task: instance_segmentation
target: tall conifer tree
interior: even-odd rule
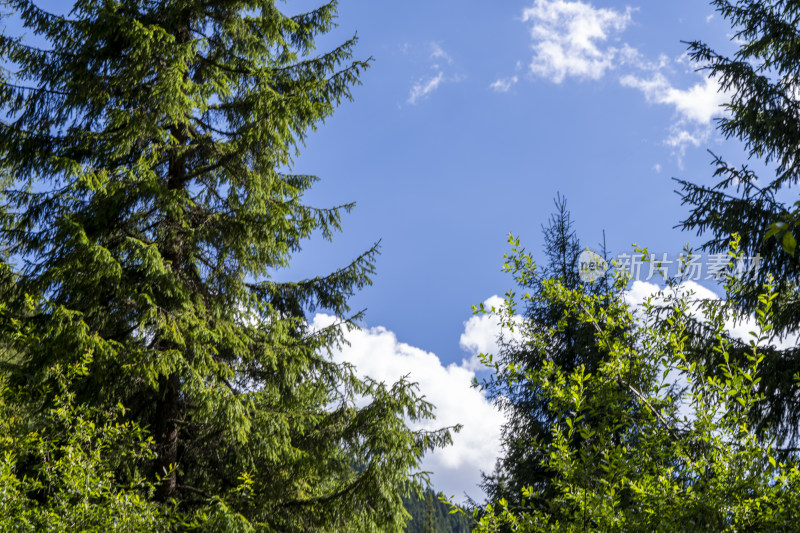
[[[499,340],[500,349],[489,366],[496,372],[482,384],[496,404],[505,411],[508,420],[503,429],[504,453],[492,474],[485,476],[484,487],[492,502],[503,498],[516,503],[525,487],[532,487],[533,503],[545,507],[550,496],[552,472],[545,464],[545,446],[532,446],[532,442],[547,443],[551,437],[550,427],[555,421],[549,408],[549,399],[543,396],[535,384],[521,377],[549,363],[555,363],[570,371],[583,365],[591,372],[604,354],[595,346],[595,330],[576,320],[563,320],[565,309],[544,296],[546,285],[557,281],[570,290],[584,290],[590,294],[604,294],[607,290],[607,279],[603,276],[594,283],[583,283],[579,275],[579,256],[583,251],[565,198],[559,195],[555,200],[555,210],[546,226],[542,226],[546,262],[542,267],[517,273],[521,289],[532,296],[525,303],[522,322],[508,324],[513,327],[515,335],[504,334]],[[543,336],[550,330],[555,330],[547,345],[528,343],[527,339],[535,335]],[[510,261],[506,264],[509,271],[515,263]]]
[[[800,204],[794,201],[788,189],[800,182],[800,160],[797,156],[800,132],[800,3],[785,0],[749,1],[716,0],[711,3],[732,26],[736,47],[734,54],[723,54],[701,40],[689,44],[689,54],[730,95],[725,114],[718,122],[718,129],[725,137],[740,140],[747,149],[749,158],[758,159],[767,169],[756,172],[752,165],[738,164],[720,156],[714,159],[716,183],[710,187],[679,179],[683,203],[691,207],[690,215],[682,222],[682,228],[709,237],[702,248],[707,252],[726,254],[732,233],[741,236],[741,250],[746,257],[761,259],[755,277],[747,276],[732,288],[731,297],[738,311],[746,315],[754,313],[759,304],[759,296],[770,275],[774,275],[778,295],[775,302],[773,331],[779,334],[795,332],[800,324],[800,265],[797,246]],[[761,387],[767,399],[753,414],[753,422],[762,426],[773,425],[780,427],[783,436],[790,440],[799,437],[797,419],[800,414],[800,392],[796,378],[800,370],[800,348],[765,349],[765,369]],[[714,344],[713,334],[695,338],[698,356],[711,361],[717,356],[708,347]],[[733,352],[743,358],[748,346],[734,342],[738,349]]]
[[[14,293],[5,292],[6,301],[15,301],[30,334],[15,341],[22,359],[11,368],[12,383],[29,391],[30,402],[45,402],[50,366],[74,363],[90,352],[93,362],[78,386],[77,400],[101,407],[122,403],[136,422],[152,431],[157,459],[153,463],[128,465],[158,481],[157,501],[176,501],[184,512],[203,511],[215,530],[314,531],[396,531],[403,527],[401,498],[424,450],[448,440],[447,432],[415,433],[403,421],[431,417],[431,409],[404,380],[391,387],[357,379],[350,367],[332,362],[326,353],[351,321],[347,298],[370,281],[375,247],[337,272],[296,283],[276,283],[271,277],[314,231],[330,239],[348,205],[327,209],[306,206],[301,199],[316,178],[287,171],[303,138],[347,98],[367,63],[351,60],[355,38],[327,52],[315,53],[314,40],[334,27],[336,1],[304,14],[288,17],[270,0],[78,0],[67,16],[47,12],[29,0],[3,2],[42,46],[6,33],[0,40],[6,70],[0,102],[5,114],[0,142],[2,172],[15,183],[3,191],[7,210],[0,232],[16,262]],[[305,312],[325,307],[342,319],[337,327],[311,331]]]

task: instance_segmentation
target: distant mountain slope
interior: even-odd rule
[[[429,488],[421,498],[404,499],[405,508],[412,516],[406,527],[406,533],[467,533],[472,531],[472,524],[470,519],[460,514],[450,514],[450,509],[447,505],[440,502],[436,493]]]

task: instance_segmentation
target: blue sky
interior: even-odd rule
[[[425,460],[437,488],[449,494],[481,496],[475,486],[481,469],[490,470],[498,452],[501,417],[469,383],[475,373],[474,354],[491,349],[497,326],[487,317],[470,317],[471,306],[512,289],[511,280],[500,271],[509,231],[521,236],[526,247],[540,256],[542,226],[551,214],[556,193],[566,195],[582,244],[595,248],[605,234],[610,253],[631,252],[633,242],[676,258],[684,244],[701,241],[674,228],[684,216],[671,176],[712,184],[709,149],[737,163],[745,159],[740,145],[722,140],[713,129],[725,96],[688,61],[684,41],[703,39],[724,51],[731,49],[729,25],[705,2],[684,0],[632,3],[604,0],[404,1],[340,0],[338,28],[319,42],[324,51],[358,32],[357,59],[375,58],[349,102],[309,137],[293,169],[322,179],[306,197],[310,205],[324,206],[358,202],[333,243],[312,239],[281,278],[315,276],[347,263],[377,240],[383,241],[374,284],[353,298],[353,308],[367,308],[364,330],[351,335],[352,345],[335,356],[355,363],[364,374],[390,381],[409,372],[429,399],[439,406],[440,424],[464,423],[455,446]],[[286,13],[300,13],[318,6],[317,0],[283,3]],[[66,4],[52,0],[40,4],[57,12]],[[323,325],[331,318],[319,313],[314,322]]]
[[[343,233],[330,245],[314,241],[296,259],[293,272],[310,275],[345,262],[374,241],[383,239],[375,284],[353,300],[356,308],[368,307],[367,323],[388,326],[407,342],[436,352],[446,362],[463,357],[456,342],[472,305],[509,288],[509,281],[500,271],[508,231],[520,235],[529,249],[540,249],[541,227],[553,209],[553,197],[559,192],[567,197],[582,242],[593,247],[602,240],[602,230],[613,253],[629,249],[633,242],[676,255],[693,236],[672,229],[684,216],[671,176],[709,183],[712,168],[707,148],[726,154],[727,146],[714,134],[711,120],[717,110],[716,90],[686,61],[683,40],[704,39],[725,46],[729,29],[707,3],[694,1],[649,2],[640,6],[608,1],[589,4],[560,1],[449,2],[374,2],[345,0],[340,4],[340,25],[327,44],[338,42],[358,30],[360,41],[356,56],[376,58],[350,104],[344,105],[308,142],[294,168],[323,178],[309,196],[310,203],[322,205],[356,200],[357,210],[346,218]],[[560,46],[570,57],[551,62],[544,50]],[[591,49],[567,45],[585,39]]]
[[[496,325],[486,318],[470,317],[470,307],[512,288],[511,280],[500,272],[508,232],[520,235],[526,247],[540,255],[542,229],[552,210],[556,193],[566,195],[582,244],[595,248],[604,236],[612,255],[631,251],[633,242],[676,258],[685,244],[702,241],[673,227],[685,216],[671,177],[713,184],[710,150],[738,163],[744,161],[741,145],[721,139],[713,128],[726,96],[687,59],[685,41],[703,40],[723,51],[731,50],[731,29],[707,2],[689,1],[631,3],[597,0],[590,2],[555,0],[392,2],[342,0],[338,29],[321,44],[331,45],[358,31],[357,57],[375,59],[352,103],[345,104],[308,141],[294,168],[320,176],[323,181],[308,195],[312,205],[357,201],[357,209],[345,219],[344,232],[331,244],[314,241],[295,260],[292,275],[312,275],[344,263],[378,239],[383,241],[374,285],[353,299],[354,307],[367,309],[364,331],[352,337],[353,346],[339,355],[375,377],[390,380],[408,371],[439,409],[442,423],[465,423],[455,447],[427,459],[436,485],[447,493],[481,495],[475,487],[480,469],[492,469],[501,420],[466,384],[474,372],[474,353],[492,348]]]

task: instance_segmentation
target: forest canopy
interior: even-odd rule
[[[345,253],[338,234],[356,204],[339,200],[298,162],[311,135],[332,119],[375,65],[354,36],[335,34],[339,5],[335,0],[305,10],[272,0],[79,0],[55,11],[34,0],[4,0],[0,51],[0,531],[462,532],[693,531],[791,531],[797,529],[800,481],[797,416],[800,411],[800,350],[776,341],[797,336],[800,203],[789,202],[799,178],[800,3],[785,1],[713,0],[712,6],[732,31],[733,51],[726,55],[700,40],[687,43],[690,59],[729,98],[717,123],[719,134],[744,146],[744,153],[713,155],[712,185],[679,178],[679,201],[688,209],[679,227],[703,238],[702,251],[720,255],[724,298],[699,298],[684,278],[664,275],[659,289],[642,302],[631,297],[631,277],[601,249],[589,278],[580,267],[585,248],[565,196],[556,195],[554,214],[546,221],[525,205],[525,220],[544,223],[540,259],[513,233],[501,268],[513,285],[499,306],[473,309],[500,324],[494,352],[446,368],[475,378],[473,392],[505,418],[497,469],[483,474],[486,501],[468,500],[464,510],[448,504],[424,469],[424,455],[451,445],[460,427],[436,425],[434,407],[410,376],[382,381],[364,376],[340,354],[366,317],[353,302],[375,279],[380,243],[366,240],[355,253]],[[536,22],[530,76],[545,71],[556,49],[575,48],[585,63],[556,66],[554,86],[571,76],[597,80],[628,60],[654,76],[620,83],[646,92],[648,103],[674,102],[676,97],[633,48],[612,38],[632,21],[633,10],[596,9],[588,3],[535,1],[521,19]],[[441,41],[431,41],[425,49],[426,75],[412,82],[405,123],[374,119],[366,141],[338,159],[369,158],[377,143],[392,144],[395,152],[378,154],[387,173],[427,140],[413,110],[442,87],[465,82]],[[375,209],[401,231],[410,231],[406,211],[448,257],[447,271],[460,267],[447,223],[481,222],[482,212],[459,218],[439,206],[438,187],[452,204],[459,196],[424,170],[389,189],[387,176],[369,176],[375,189],[396,201],[395,211]],[[471,160],[472,136],[486,143],[494,174],[476,184],[458,174],[458,191],[472,188],[516,214],[520,192],[504,179],[504,153],[490,148],[503,131],[478,132],[481,114],[455,98],[447,104],[475,122],[475,130],[450,131],[461,147],[424,146],[441,158]],[[397,260],[408,273],[398,292],[419,283],[419,268],[437,272],[428,248],[415,245],[413,257]],[[331,241],[338,267],[312,256],[313,274],[296,276],[299,253],[317,241]],[[578,127],[560,141],[543,119],[535,124],[537,157],[557,140],[574,148]],[[432,275],[438,285],[429,302],[466,289],[463,279]],[[521,73],[483,86],[495,96],[513,94]],[[435,306],[415,303],[418,321],[436,332]],[[565,18],[587,38],[563,40],[555,23]],[[760,257],[761,267],[752,279],[740,276],[744,257]],[[342,165],[340,172],[364,189],[364,167]],[[753,324],[745,338],[731,334],[734,323]],[[381,128],[403,130],[402,143],[385,136]],[[603,225],[599,213],[581,212],[594,227]],[[601,196],[583,175],[581,192]],[[648,249],[636,248],[642,262],[654,261]],[[680,261],[692,261],[695,251],[687,247]],[[758,160],[758,169],[731,160]],[[331,318],[319,328],[318,311]]]

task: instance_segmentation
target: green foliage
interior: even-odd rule
[[[556,279],[544,283],[541,298],[563,308],[562,325],[574,320],[594,328],[597,349],[605,354],[592,373],[583,364],[569,369],[546,358],[540,368],[526,369],[524,378],[542,400],[547,401],[553,418],[550,443],[530,443],[544,453],[547,467],[555,473],[551,483],[555,489],[547,507],[524,504],[537,494],[531,487],[523,490],[523,510],[502,499],[486,509],[477,531],[563,532],[594,531],[795,531],[800,500],[800,473],[795,455],[776,447],[776,434],[754,429],[746,413],[765,401],[758,389],[764,356],[758,347],[769,338],[776,295],[773,284],[767,283],[759,300],[757,331],[753,332],[745,362],[739,365],[730,358],[731,344],[724,331],[726,309],[691,300],[691,294],[672,279],[667,289],[647,301],[639,311],[633,313],[624,299],[628,279],[620,275],[607,297],[569,288]],[[713,348],[721,362],[715,369],[691,357],[689,324],[699,319],[715,334]],[[547,331],[526,332],[526,340],[532,347],[545,346],[560,334],[558,326]],[[530,265],[530,256],[517,252],[510,261]],[[734,239],[730,269],[742,255]],[[511,380],[516,372],[509,369],[506,374]],[[508,307],[516,303],[509,297]]]
[[[464,533],[472,531],[473,520],[460,513],[451,513],[451,507],[442,501],[431,488],[427,488],[421,496],[411,496],[404,499],[405,507],[411,517],[406,526],[405,533]]]
[[[71,385],[75,378],[86,372],[91,359],[87,357],[79,364],[66,370],[56,367],[51,372],[57,388],[51,406],[41,408],[36,416],[21,412],[7,402],[0,406],[0,531],[33,532],[92,531],[134,532],[167,531],[178,525],[189,526],[178,514],[153,502],[154,485],[145,480],[139,472],[120,470],[121,463],[129,461],[133,463],[152,460],[152,439],[136,423],[122,421],[125,417],[125,409],[121,406],[102,412],[76,404]]]
[[[355,38],[332,50],[316,53],[314,40],[334,27],[336,1],[292,17],[281,12],[272,0],[145,2],[137,0],[79,0],[67,18],[46,12],[28,0],[8,0],[3,3],[46,46],[38,48],[7,32],[0,36],[0,52],[7,69],[0,84],[2,175],[10,185],[4,186],[0,238],[16,262],[0,297],[25,335],[6,335],[2,340],[15,355],[4,366],[15,409],[27,413],[56,401],[57,380],[49,369],[74,365],[88,352],[94,360],[74,382],[74,404],[105,414],[124,404],[121,420],[151,432],[153,460],[123,454],[114,473],[138,472],[156,488],[152,501],[194,517],[212,531],[402,531],[406,517],[401,498],[420,481],[415,473],[423,451],[449,442],[447,431],[413,432],[406,423],[432,417],[432,408],[405,379],[391,386],[357,378],[351,366],[332,362],[328,354],[359,315],[350,315],[348,296],[371,282],[376,246],[336,272],[291,284],[275,282],[273,272],[288,266],[292,255],[314,232],[331,239],[350,204],[327,209],[305,205],[302,195],[317,178],[292,173],[292,160],[309,130],[316,128],[351,92],[367,62],[351,60]],[[324,330],[312,331],[306,313],[320,307],[340,317],[339,323]]]
[[[726,115],[718,120],[719,131],[727,137],[737,139],[745,145],[749,158],[759,159],[774,177],[760,175],[747,164],[738,165],[714,156],[716,184],[711,188],[680,180],[683,202],[691,207],[690,215],[682,223],[684,229],[710,237],[702,248],[709,253],[725,253],[730,235],[738,233],[745,256],[761,258],[761,267],[756,279],[744,281],[733,288],[734,309],[744,315],[753,315],[760,304],[759,297],[769,273],[773,275],[777,295],[773,310],[774,332],[779,335],[792,332],[800,321],[800,262],[797,257],[798,222],[800,218],[800,204],[787,200],[792,194],[789,189],[800,180],[800,162],[796,156],[800,133],[797,109],[800,103],[797,81],[800,77],[800,36],[797,31],[800,14],[800,4],[781,0],[770,0],[761,2],[716,0],[712,3],[731,24],[736,51],[730,55],[720,54],[707,44],[697,41],[689,44],[689,53],[730,96]],[[780,426],[782,435],[790,442],[799,438],[796,421],[800,413],[795,375],[800,371],[800,351],[794,347],[785,350],[765,349],[765,371],[760,390],[767,396],[767,403],[750,415],[763,426]],[[709,364],[720,363],[702,345],[711,342],[711,332],[706,331],[698,353]],[[734,343],[730,356],[742,363],[748,346]]]

